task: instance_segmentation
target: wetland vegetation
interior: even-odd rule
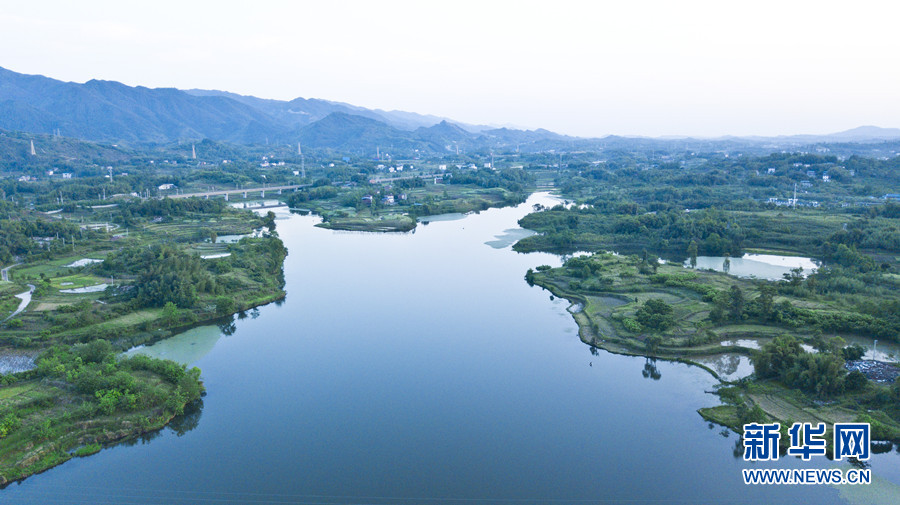
[[[899,387],[871,381],[845,368],[845,362],[859,358],[858,342],[896,340],[900,327],[898,252],[900,248],[900,206],[878,193],[897,192],[891,177],[898,159],[794,153],[725,155],[721,152],[658,151],[639,147],[565,153],[498,153],[498,165],[488,151],[390,161],[391,173],[382,160],[313,151],[302,159],[283,146],[241,148],[205,141],[198,146],[203,155],[235,158],[220,162],[188,159],[182,144],[123,154],[111,170],[92,162],[71,167],[74,179],[34,179],[51,167],[31,159],[6,167],[26,180],[0,179],[0,264],[11,267],[0,288],[0,352],[12,358],[0,390],[0,475],[7,482],[166,425],[203,392],[198,371],[153,358],[120,356],[122,351],[283,297],[285,249],[275,230],[275,216],[232,207],[243,189],[295,185],[296,191],[267,195],[300,212],[321,216],[320,228],[363,231],[410,231],[430,215],[473,212],[519,204],[537,187],[555,187],[566,203],[549,208],[539,204],[518,222],[536,235],[514,234],[516,252],[591,253],[568,258],[560,268],[540,266],[526,273],[526,280],[580,304],[573,314],[586,344],[613,352],[701,363],[725,357],[737,368],[750,359],[753,374],[720,374],[723,405],[700,410],[704,418],[735,428],[747,420],[868,420],[881,438],[900,439]],[[787,271],[780,281],[728,275],[730,261],[748,253],[815,258],[818,269]],[[166,198],[183,192],[232,189],[232,199]],[[722,273],[691,268],[698,257],[722,257]],[[35,290],[24,312],[13,315],[31,285]],[[659,378],[651,363],[645,376]]]
[[[678,165],[643,171],[611,164],[582,171],[581,176],[557,181],[576,205],[560,205],[525,216],[519,223],[540,233],[517,242],[517,251],[600,252],[570,257],[561,268],[538,267],[527,272],[526,279],[580,305],[574,315],[585,343],[611,351],[702,363],[707,356],[728,353],[750,357],[753,374],[728,381],[718,390],[725,405],[700,410],[704,417],[737,430],[748,421],[870,421],[877,438],[900,440],[900,387],[891,380],[877,382],[844,364],[860,359],[866,350],[854,342],[893,341],[900,335],[900,296],[897,289],[900,234],[900,204],[863,195],[888,178],[897,161],[803,155],[770,155],[766,157],[708,161],[701,174]],[[793,268],[779,279],[743,278],[729,274],[730,259],[748,252],[808,256],[822,261],[816,271]],[[772,194],[821,173],[840,174],[836,182],[820,183],[816,200],[757,198],[764,187]],[[699,255],[721,257],[720,272],[693,268]],[[897,365],[881,362],[875,367],[887,370],[890,378]]]
[[[198,368],[189,370],[174,362],[138,356],[121,359],[118,354],[130,347],[168,337],[178,330],[284,297],[282,265],[287,252],[275,232],[273,217],[233,209],[220,201],[192,200],[148,200],[126,202],[101,212],[78,205],[51,216],[19,211],[2,220],[5,259],[19,261],[8,273],[10,280],[2,285],[2,310],[12,313],[14,296],[29,285],[36,286],[27,309],[0,324],[0,353],[20,358],[12,373],[0,376],[0,485],[79,456],[89,455],[104,446],[164,427],[190,403],[198,401],[203,390]],[[217,234],[251,234],[255,229],[263,232],[228,244],[217,244],[214,239]],[[202,260],[201,253],[228,252],[224,257]]]

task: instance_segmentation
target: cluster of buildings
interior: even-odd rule
[[[278,161],[270,160],[268,156],[263,156],[261,160],[260,167],[265,168],[277,166],[284,166],[286,162],[282,161]],[[224,160],[223,163],[228,161],[229,160]]]
[[[403,193],[395,198],[395,194],[388,194],[384,195],[381,199],[381,203],[384,205],[392,205],[396,204],[398,199],[405,202],[408,198],[407,194]],[[361,198],[361,201],[365,204],[371,206],[375,201],[376,196],[370,195],[366,195]]]
[[[72,179],[74,174],[67,172],[57,174],[55,170],[48,170],[46,173],[47,177],[53,177],[58,174],[62,179]],[[17,182],[31,182],[38,181],[36,177],[28,175],[23,175],[17,178]]]

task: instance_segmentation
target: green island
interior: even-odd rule
[[[467,172],[452,169],[433,176],[403,176],[381,183],[374,179],[365,183],[334,185],[327,179],[316,181],[313,185],[290,194],[284,200],[291,208],[314,213],[323,217],[320,227],[338,230],[384,232],[413,230],[417,225],[417,218],[442,214],[477,212],[492,208],[519,204],[526,199],[535,180],[534,176],[522,169],[505,169],[497,171],[486,169]]]
[[[781,154],[749,159],[708,161],[707,176],[689,175],[677,167],[640,174],[633,180],[617,175],[630,169],[596,168],[558,182],[564,194],[577,204],[538,210],[520,220],[521,226],[540,232],[514,245],[519,252],[542,251],[565,253],[599,251],[571,256],[557,269],[544,264],[526,272],[526,280],[574,303],[571,310],[585,344],[612,352],[688,362],[705,368],[722,381],[716,392],[725,404],[699,410],[703,418],[741,432],[744,423],[780,420],[785,431],[793,422],[869,422],[876,440],[900,441],[900,384],[894,381],[900,371],[895,363],[860,359],[875,340],[896,344],[900,329],[900,278],[896,253],[900,239],[900,206],[890,200],[859,197],[872,191],[873,184],[886,182],[897,161],[851,158],[839,166],[835,157]],[[822,262],[811,272],[796,267],[777,279],[743,278],[728,273],[732,259],[747,253],[814,257]],[[825,184],[814,205],[798,199],[781,202],[752,198],[759,185],[791,188],[793,171],[799,178],[824,169],[843,175],[844,184]],[[750,358],[752,373],[743,377],[721,377],[703,362],[718,356]],[[717,271],[694,268],[704,255],[718,262]],[[782,180],[759,175],[756,165],[789,175]],[[712,174],[719,180],[710,186]]]
[[[0,355],[26,361],[26,365],[0,377],[0,485],[46,470],[71,458],[96,453],[102,446],[128,440],[161,428],[199,401],[204,390],[199,370],[169,361],[137,355],[122,359],[121,352],[137,345],[154,342],[194,325],[218,321],[241,311],[284,297],[282,265],[287,252],[275,232],[274,214],[260,216],[252,212],[233,209],[221,200],[124,200],[112,207],[69,204],[55,214],[23,211],[6,203],[0,225],[0,262],[12,266],[0,288]],[[32,297],[25,310],[13,315],[20,301],[15,295],[30,290]]]

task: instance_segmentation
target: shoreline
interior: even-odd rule
[[[773,420],[781,422],[804,420],[808,418],[833,422],[859,422],[859,418],[869,416],[865,412],[834,405],[809,398],[804,393],[771,380],[759,381],[753,379],[753,374],[734,380],[726,380],[710,367],[691,359],[692,356],[736,353],[751,358],[757,350],[735,345],[720,345],[713,348],[696,349],[684,348],[675,351],[663,349],[652,352],[643,347],[637,347],[628,340],[616,336],[608,337],[595,330],[595,323],[584,310],[573,311],[567,309],[577,324],[579,339],[589,346],[614,354],[678,362],[698,367],[708,372],[719,382],[711,393],[717,395],[721,404],[697,409],[697,413],[706,421],[725,427],[740,435],[744,417],[755,410]],[[556,285],[543,279],[537,278],[532,280],[532,284],[550,292],[553,296],[564,299],[574,305],[587,306],[586,299],[582,294],[567,292]],[[872,418],[870,422],[879,423],[883,440],[900,441],[900,430],[884,421]],[[615,292],[607,296],[618,296]]]
[[[619,342],[610,342],[596,333],[592,325],[590,317],[581,310],[574,312],[567,309],[577,324],[579,338],[586,345],[614,354],[626,356],[643,357],[665,361],[682,363],[701,368],[709,373],[722,384],[732,384],[739,381],[729,381],[722,378],[711,368],[703,364],[689,359],[683,355],[671,353],[649,353],[644,349],[638,349],[628,345],[623,339]],[[564,299],[573,304],[579,304],[583,306],[586,302],[582,296],[578,294],[565,292],[553,284],[535,280],[533,284],[548,291],[556,297]],[[715,353],[704,351],[701,355],[722,354],[744,352],[748,349],[740,346],[721,346],[721,351]],[[610,296],[616,296],[616,293],[609,293]]]
[[[224,272],[214,272],[220,279],[229,274],[250,277],[250,281],[224,295],[207,295],[207,299],[182,309],[154,306],[125,306],[111,317],[92,321],[87,325],[70,329],[60,326],[38,339],[23,341],[12,335],[8,347],[18,352],[32,352],[35,356],[31,368],[0,376],[0,475],[0,488],[59,465],[75,457],[85,457],[117,444],[134,440],[167,427],[205,394],[200,370],[166,360],[146,357],[121,359],[121,352],[140,345],[148,345],[199,326],[228,323],[239,313],[282,300],[286,297],[283,277],[284,259],[288,253],[278,237],[275,243],[263,242],[246,249],[258,259],[261,254],[273,262],[263,269],[255,264],[240,264]],[[29,317],[44,322],[45,313],[38,312]],[[70,314],[53,307],[52,315]],[[227,306],[220,303],[219,298],[226,298]],[[108,307],[105,302],[96,307]]]
[[[8,479],[0,473],[0,491],[13,484],[21,482],[28,478],[46,472],[71,460],[77,458],[87,457],[98,453],[105,449],[140,438],[141,436],[159,432],[165,428],[175,419],[187,413],[166,415],[163,413],[154,423],[147,427],[137,426],[124,434],[120,431],[111,433],[106,440],[100,440],[96,438],[90,444],[83,444],[78,447],[55,450],[58,448],[52,446],[46,451],[42,451],[30,457],[37,458],[32,464],[25,466],[22,474]],[[188,408],[190,404],[198,402],[201,400],[189,400],[182,405],[182,409]],[[91,421],[85,421],[85,425]]]

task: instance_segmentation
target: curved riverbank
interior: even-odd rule
[[[690,496],[696,502],[722,501],[842,503],[835,490],[759,486],[749,489],[738,481],[746,463],[733,456],[734,436],[725,437],[696,414],[696,408],[720,403],[706,392],[717,383],[710,374],[685,364],[662,362],[646,376],[646,360],[603,352],[594,357],[580,340],[564,299],[548,300],[547,293],[523,283],[521,274],[533,264],[559,265],[560,257],[547,254],[522,255],[489,244],[530,208],[524,207],[491,210],[418,228],[415,234],[373,234],[334,232],[315,227],[316,216],[295,216],[279,221],[279,231],[291,253],[284,266],[288,295],[283,304],[271,304],[234,322],[209,351],[196,359],[209,394],[191,432],[164,430],[148,444],[122,444],[5,489],[2,497],[18,504],[43,504],[50,491],[62,502],[130,502],[145,504],[229,496],[239,502],[316,495],[384,498],[384,502],[433,504],[454,500],[484,503],[515,500],[588,502],[602,496],[611,501],[639,500],[666,503],[673,496]],[[799,463],[784,457],[774,467],[801,468]],[[888,465],[897,461],[893,454],[878,455]]]
[[[578,335],[582,342],[590,346],[618,355],[644,357],[682,363],[701,368],[723,383],[731,382],[721,378],[717,372],[708,366],[690,359],[689,356],[708,355],[712,354],[747,353],[750,349],[739,346],[722,346],[672,350],[659,349],[649,353],[646,348],[637,346],[624,339],[599,333],[596,323],[582,310],[570,312],[578,327]],[[574,304],[586,305],[588,300],[582,295],[564,291],[554,284],[544,281],[535,279],[532,283],[547,290],[555,296],[569,301]],[[619,296],[613,293],[607,294],[611,296]]]
[[[873,399],[892,395],[889,386],[848,376],[846,371],[835,372],[836,380],[857,379],[857,385],[817,394],[779,382],[779,376],[762,380],[750,373],[750,361],[767,352],[768,345],[760,349],[733,338],[735,334],[722,330],[729,328],[729,322],[715,324],[711,321],[709,300],[715,300],[719,293],[753,289],[754,285],[745,281],[715,273],[683,271],[679,266],[658,266],[659,274],[636,259],[601,254],[590,257],[574,258],[563,267],[554,269],[540,267],[536,273],[530,269],[525,279],[578,306],[582,310],[570,311],[579,328],[579,336],[583,343],[617,354],[631,355],[682,362],[704,369],[721,383],[716,391],[725,404],[699,409],[700,416],[740,433],[743,423],[765,421],[871,422],[876,438],[900,441],[900,423],[889,415],[890,410],[871,409]],[[724,377],[698,358],[728,354],[732,368],[743,368],[748,375],[744,377]],[[736,328],[764,331],[768,338],[796,333],[796,329],[744,324]],[[844,361],[831,355],[810,355],[796,343],[797,354],[806,354],[814,362],[817,358]],[[596,290],[598,284],[604,284],[609,290]]]

